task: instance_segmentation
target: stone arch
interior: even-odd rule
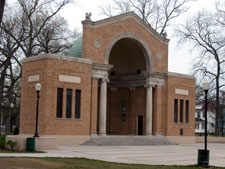
[[[109,44],[106,50],[104,58],[104,62],[105,64],[109,64],[109,61],[110,53],[114,45],[120,40],[124,38],[128,38],[136,41],[137,43],[141,49],[144,55],[145,60],[146,64],[146,71],[149,73],[153,71],[154,69],[154,62],[152,56],[152,54],[146,42],[141,38],[132,33],[126,32],[128,33],[122,33],[115,37],[113,39]]]

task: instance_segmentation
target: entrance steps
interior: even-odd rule
[[[166,137],[162,136],[127,136],[111,135],[107,135],[105,136],[93,136],[87,141],[82,144],[83,145],[90,145],[109,146],[122,146],[141,145],[139,146],[144,145],[174,145],[176,144],[172,142],[167,139]]]

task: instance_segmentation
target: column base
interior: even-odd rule
[[[97,137],[99,135],[95,133],[93,133],[89,135],[92,137]]]
[[[97,135],[102,136],[106,136],[106,133],[100,133]]]

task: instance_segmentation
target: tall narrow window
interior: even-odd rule
[[[183,123],[183,100],[180,100],[180,123]]]
[[[185,107],[185,122],[188,123],[189,123],[189,100],[186,100]]]
[[[126,120],[126,101],[125,100],[121,100],[121,121],[125,122]]]
[[[63,88],[58,88],[57,91],[57,110],[56,117],[58,118],[62,118],[62,114],[63,100]]]
[[[202,113],[198,112],[197,113],[197,118],[200,118],[200,114]]]
[[[178,116],[177,118],[178,114],[178,100],[176,98],[174,101],[174,123],[177,123]]]
[[[66,118],[71,118],[71,114],[72,100],[72,89],[67,89],[66,105]]]
[[[80,119],[80,114],[81,100],[81,90],[76,90],[75,101],[75,117],[76,119]]]

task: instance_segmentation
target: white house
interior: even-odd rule
[[[202,102],[196,103],[195,112],[195,133],[197,134],[204,133],[205,131],[205,105],[203,100]],[[207,118],[208,122],[207,125],[207,129],[208,133],[214,133],[215,131],[215,101],[213,101],[208,104],[207,114]]]

